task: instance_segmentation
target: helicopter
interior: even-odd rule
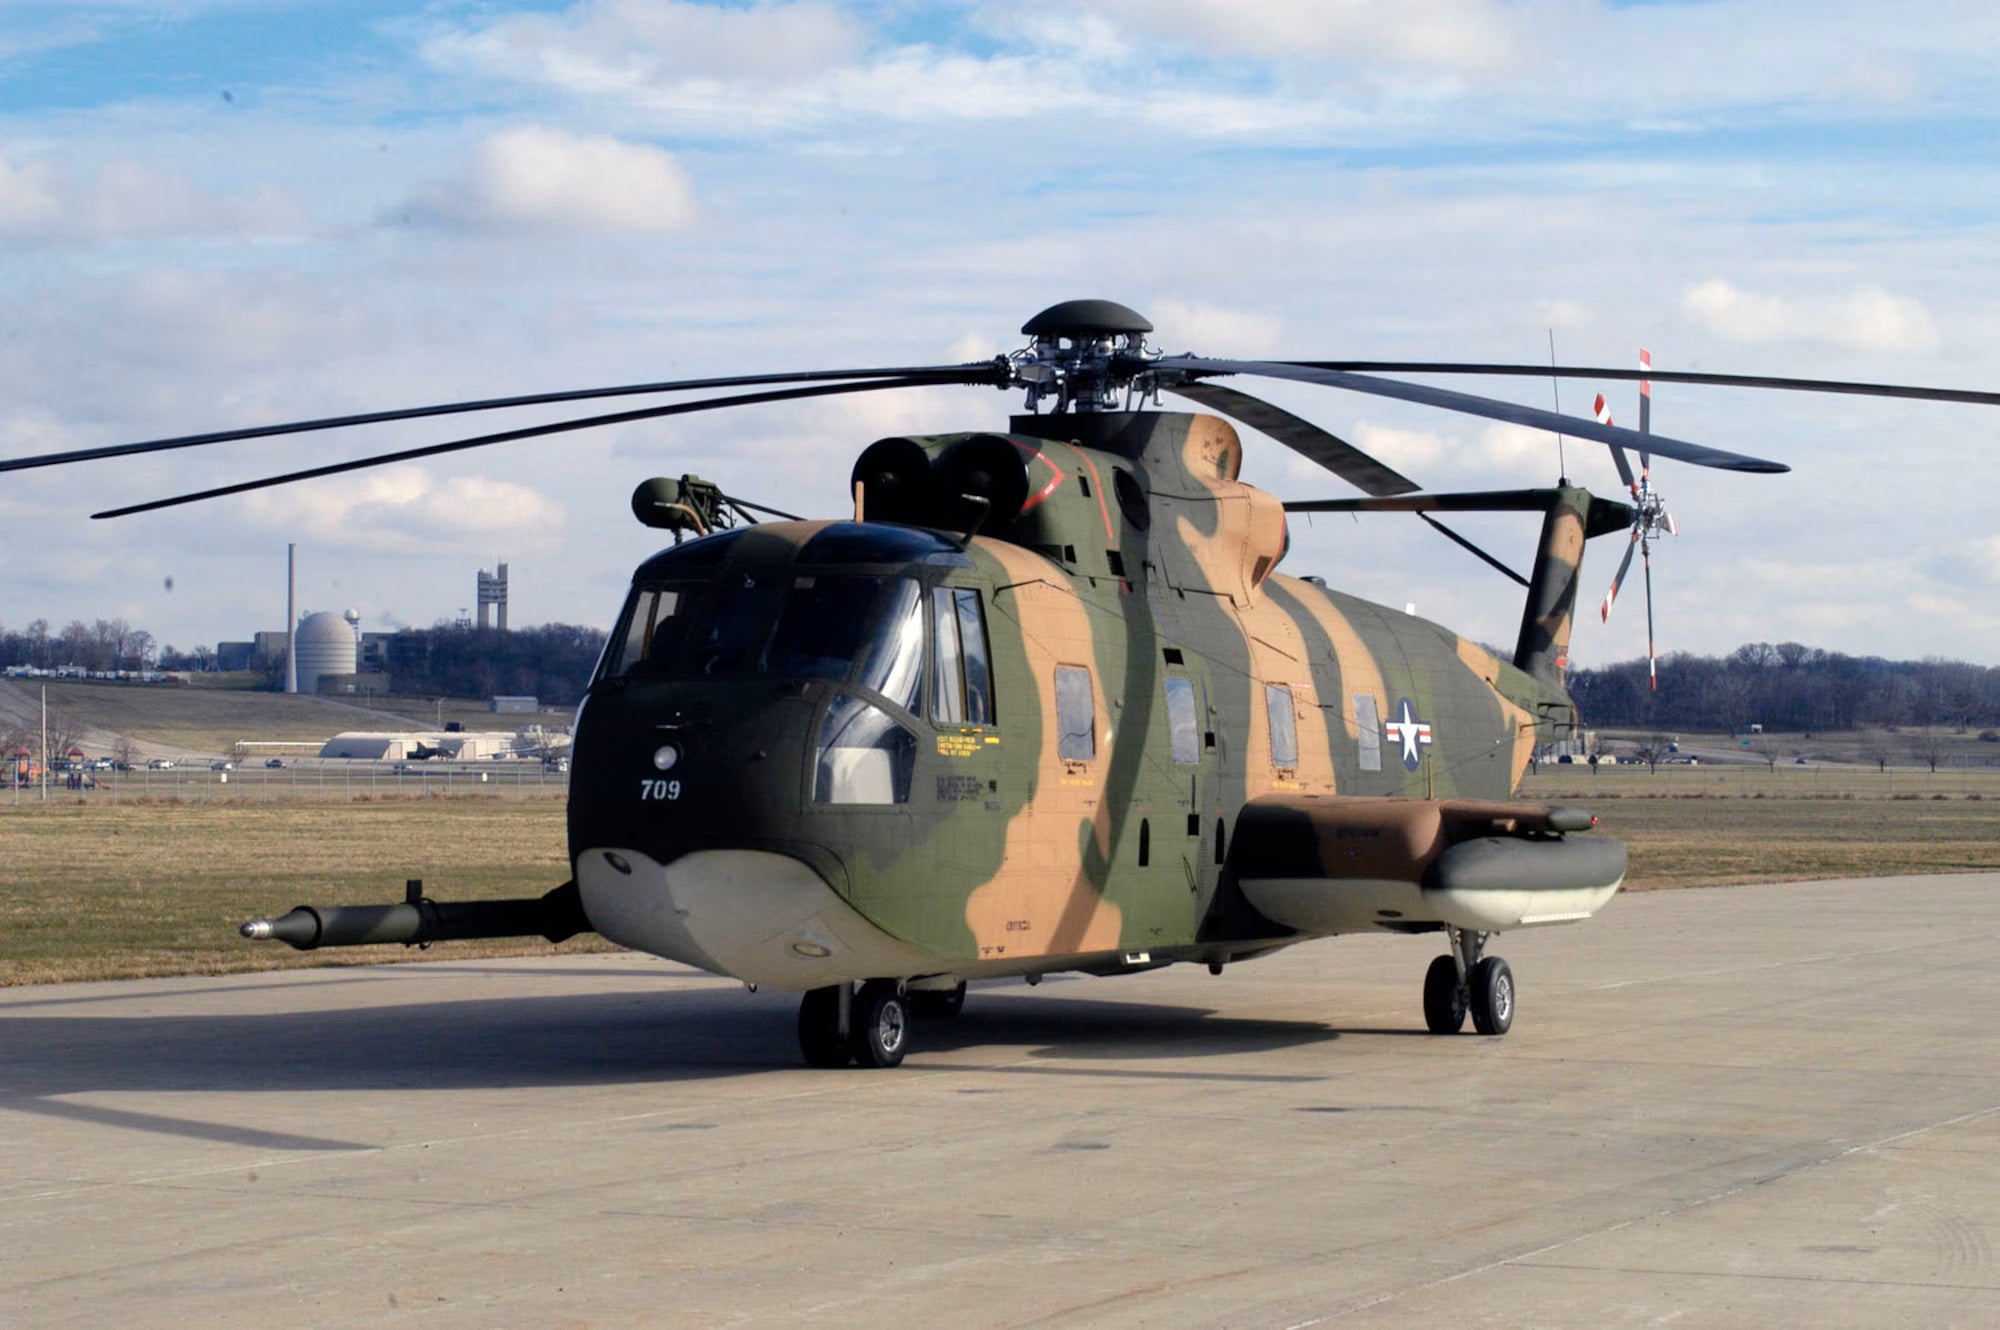
[[[301,470],[93,514],[111,518],[370,466],[577,429],[783,400],[954,383],[1024,392],[1007,430],[881,438],[859,452],[843,516],[812,521],[760,506],[693,476],[645,480],[631,500],[636,519],[674,540],[638,567],[576,718],[566,822],[572,878],[537,899],[436,903],[412,880],[401,903],[297,909],[242,925],[243,937],[313,947],[596,932],[617,944],[800,997],[797,1042],[811,1066],[898,1066],[921,1020],[956,1015],[972,980],[1132,974],[1183,962],[1224,969],[1312,939],[1383,932],[1441,941],[1420,985],[1426,1029],[1504,1036],[1516,1017],[1515,979],[1491,943],[1502,932],[1590,919],[1623,885],[1627,854],[1588,811],[1516,798],[1534,751],[1579,731],[1564,678],[1585,542],[1621,532],[1646,541],[1660,524],[1651,457],[1757,475],[1786,472],[1784,464],[1582,417],[1379,376],[1390,372],[1660,380],[2000,404],[2000,394],[1742,375],[1430,362],[1225,360],[1158,352],[1145,317],[1108,299],[1062,301],[1026,321],[1022,349],[968,364],[744,375],[460,402],[8,459],[2,471],[395,420],[696,389],[750,390],[515,429]],[[1504,571],[1434,514],[1511,510],[1542,514],[1517,640],[1506,657],[1428,620],[1283,572],[1289,512],[1413,512]],[[1632,504],[1572,486],[1435,494],[1322,428],[1216,379],[1256,376],[1334,387],[1560,432],[1611,447]],[[1234,421],[1276,439],[1362,491],[1361,498],[1283,501],[1241,480],[1243,446]],[[1647,480],[1635,481],[1625,451],[1639,451]],[[1163,410],[1163,393],[1200,409]]]

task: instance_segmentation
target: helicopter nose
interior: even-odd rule
[[[598,847],[577,855],[577,881],[586,915],[599,933],[617,944],[774,989],[802,991],[844,981],[922,973],[926,967],[924,955],[889,936],[849,906],[809,864],[788,855],[760,850],[703,849],[662,864],[637,849]]]

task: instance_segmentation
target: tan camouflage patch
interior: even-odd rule
[[[1018,621],[1043,723],[1033,796],[1008,826],[1002,862],[995,874],[968,897],[965,917],[982,959],[1111,951],[1118,948],[1123,917],[1086,872],[1086,845],[1101,865],[1110,857],[1110,811],[1102,786],[1116,736],[1086,609],[1069,584],[1053,581],[1042,558],[1015,546],[981,538],[978,547],[1002,564],[1012,584],[995,594],[995,610]],[[1054,670],[1059,663],[1090,668],[1096,731],[1095,757],[1088,763],[1068,763],[1059,758]]]

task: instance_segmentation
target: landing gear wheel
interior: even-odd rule
[[[1435,957],[1426,974],[1423,990],[1423,1005],[1427,1027],[1433,1034],[1456,1034],[1462,1029],[1469,1006],[1469,998],[1466,988],[1460,983],[1457,963],[1451,955]]]
[[[1514,983],[1508,963],[1497,957],[1486,957],[1475,966],[1470,976],[1471,1006],[1475,1027],[1479,1034],[1493,1036],[1504,1035],[1511,1026],[1515,1002]]]
[[[962,980],[954,988],[947,990],[916,990],[909,994],[912,1012],[921,1019],[938,1018],[955,1018],[961,1013],[966,997],[966,985]]]
[[[848,1043],[839,1032],[840,991],[835,985],[807,991],[802,998],[798,1018],[798,1034],[801,1051],[808,1065],[818,1068],[835,1068],[847,1066],[853,1055]]]
[[[849,1042],[853,1059],[863,1067],[892,1068],[900,1064],[906,1051],[910,1021],[909,1006],[894,980],[871,980],[862,986],[854,1001]]]

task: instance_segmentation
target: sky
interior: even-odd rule
[[[0,457],[449,400],[704,375],[966,361],[1022,346],[1021,323],[1058,299],[1104,296],[1144,312],[1159,350],[1226,357],[1494,360],[1630,365],[1644,345],[1656,367],[1999,388],[2000,14],[1988,3],[1591,3],[1587,0],[1165,0],[837,3],[0,0]],[[285,544],[299,544],[300,611],[355,608],[369,631],[455,618],[472,606],[476,570],[510,563],[513,623],[610,624],[634,565],[660,544],[628,509],[639,480],[691,471],[780,510],[838,516],[854,455],[884,434],[1002,428],[1019,395],[959,387],[756,407],[511,444],[109,522],[97,509],[561,415],[549,410],[266,440],[0,475],[0,626],[119,617],[182,649],[283,626]],[[1657,385],[1656,430],[1789,463],[1788,476],[1731,475],[1661,461],[1654,476],[1680,526],[1653,560],[1660,650],[1709,653],[1786,640],[1857,654],[2000,663],[2000,416],[1994,408]],[[1616,490],[1604,449],[1433,410],[1301,385],[1237,380],[1440,490],[1575,482]],[[1285,567],[1506,646],[1518,627],[1519,590],[1407,516],[1297,518]],[[1608,625],[1594,611],[1622,551],[1616,536],[1590,546],[1572,660],[1593,666],[1644,654],[1646,616],[1636,571]],[[1632,384],[1429,380],[1583,415],[1602,389],[1619,424],[1637,423]],[[1354,490],[1247,432],[1245,480],[1287,498],[1345,497]],[[1464,532],[1525,567],[1538,518],[1463,518]]]

